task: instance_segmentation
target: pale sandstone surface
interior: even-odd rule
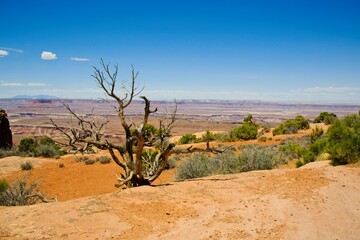
[[[113,192],[106,194],[47,204],[40,204],[23,207],[0,207],[0,239],[359,239],[360,233],[360,168],[345,166],[332,167],[325,161],[309,164],[299,169],[281,169],[266,171],[257,171],[233,175],[215,176],[183,182],[172,182],[154,187],[147,186]]]

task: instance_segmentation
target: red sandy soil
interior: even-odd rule
[[[86,165],[82,162],[76,162],[75,159],[80,157],[83,155],[66,155],[57,160],[53,159],[45,159],[29,158],[13,157],[0,159],[0,166],[3,170],[2,174],[9,182],[28,176],[30,181],[37,181],[40,186],[40,191],[47,197],[52,198],[56,196],[59,201],[66,201],[66,200],[119,191],[119,189],[114,186],[117,182],[114,172],[118,174],[121,168],[112,161],[108,164],[101,164],[98,162],[92,165]],[[164,172],[154,183],[155,185],[165,183],[172,181],[173,175],[173,170],[164,171]],[[20,170],[20,165],[24,160],[36,163],[35,166],[31,171],[24,171]],[[86,155],[93,159],[98,156],[105,155],[104,152],[96,155]],[[3,166],[7,166],[9,172],[5,173]],[[60,164],[64,164],[64,167],[60,168]]]
[[[86,165],[82,162],[75,162],[75,159],[83,155],[67,155],[59,159],[29,158],[13,157],[0,159],[0,178],[3,177],[11,181],[24,176],[28,176],[31,181],[37,180],[41,186],[40,191],[46,196],[50,198],[57,197],[59,201],[64,201],[68,200],[118,191],[118,189],[114,186],[117,182],[113,173],[118,173],[121,169],[112,161],[108,164],[100,164],[99,162],[92,165]],[[297,134],[291,135],[281,135],[273,137],[270,133],[264,135],[273,139],[260,144],[272,144],[277,143],[281,140],[293,136],[301,136],[309,133],[310,129],[306,131],[301,131]],[[153,184],[157,185],[166,183],[172,181],[174,177],[174,170],[166,170],[162,174]],[[34,163],[35,167],[32,171],[19,171],[21,162],[30,161]],[[230,143],[221,143],[223,144],[236,146],[246,144],[258,143],[257,139],[248,141],[242,141]],[[197,144],[191,144],[181,146],[186,148],[192,145],[195,147],[206,148],[206,143],[201,143]],[[106,150],[96,155],[86,155],[93,159],[99,156],[107,155]],[[62,168],[58,167],[61,163],[65,166]],[[201,137],[202,133],[197,133],[198,137]],[[318,126],[326,127],[324,124]],[[218,143],[213,143],[210,145],[215,145]]]

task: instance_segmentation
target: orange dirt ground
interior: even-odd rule
[[[4,170],[0,174],[0,179],[3,176],[11,181],[21,177],[29,175],[30,179],[38,181],[40,185],[40,190],[46,197],[51,198],[57,196],[58,200],[62,201],[117,191],[119,190],[114,186],[117,182],[116,178],[113,173],[118,173],[122,169],[112,161],[108,164],[101,164],[98,162],[92,165],[86,165],[82,162],[75,162],[75,159],[83,155],[66,155],[57,160],[55,159],[35,159],[30,158],[24,159],[17,157],[13,157],[7,162],[7,166],[12,165],[9,171],[5,172],[4,165],[0,165]],[[274,144],[285,138],[296,136],[301,136],[309,133],[312,130],[306,130],[293,135],[281,135],[273,137],[270,132],[264,135],[273,139],[260,144]],[[164,171],[158,179],[153,184],[155,185],[164,184],[174,180],[174,169]],[[35,168],[30,171],[20,171],[20,163],[27,160],[36,162]],[[248,141],[242,141],[230,143],[221,143],[223,144],[236,146],[246,144],[258,143],[257,139]],[[203,148],[207,147],[205,143],[184,145],[185,148],[192,145]],[[106,151],[103,151],[96,155],[92,154],[86,155],[95,159],[95,156],[108,155]],[[326,128],[327,126],[320,124],[316,125],[312,125],[312,128],[319,126]],[[58,167],[60,164],[64,164],[63,168]],[[202,135],[198,133],[199,137]]]

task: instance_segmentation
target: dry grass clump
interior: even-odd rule
[[[31,161],[27,161],[22,163],[21,164],[20,166],[21,170],[29,170],[33,169],[33,165]]]
[[[255,144],[254,145],[242,146],[240,154],[237,155],[234,151],[227,151],[221,155],[211,156],[208,154],[196,154],[192,156],[176,169],[176,180],[181,181],[187,179],[196,178],[219,174],[229,174],[257,170],[272,169],[282,162],[282,155],[278,148],[274,146],[262,146]]]
[[[29,182],[27,177],[22,179],[17,180],[13,183],[9,185],[6,181],[2,180],[0,185],[3,187],[1,187],[0,196],[0,205],[3,206],[22,206],[34,204],[36,201],[34,194],[39,188],[39,186],[37,182]]]
[[[95,160],[96,162],[100,162],[102,164],[109,164],[111,162],[111,158],[107,156],[99,156],[101,157],[97,157]]]

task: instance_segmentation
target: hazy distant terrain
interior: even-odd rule
[[[239,124],[246,115],[251,113],[256,121],[261,122],[279,123],[283,120],[295,117],[296,115],[301,114],[312,121],[319,113],[325,111],[332,112],[340,116],[350,113],[354,113],[360,110],[360,104],[319,104],[297,103],[282,103],[276,102],[254,101],[196,100],[182,100],[177,102],[178,106],[178,112],[181,118],[172,132],[176,135],[207,130],[215,130],[219,131],[228,130]],[[49,120],[51,118],[67,127],[70,116],[62,104],[63,100],[55,99],[0,99],[0,107],[6,109],[8,114],[15,140],[21,135],[39,135],[43,134],[58,135],[53,130]],[[77,113],[100,120],[109,119],[110,123],[105,131],[109,134],[116,135],[122,135],[120,124],[117,120],[117,115],[114,102],[109,102],[105,100],[65,100]],[[174,101],[152,101],[152,108],[158,107],[158,113],[154,115],[160,117],[170,112],[175,105]],[[140,101],[135,101],[127,110],[127,116],[131,118],[135,121],[140,119],[144,104]],[[157,124],[156,117],[151,124]]]

